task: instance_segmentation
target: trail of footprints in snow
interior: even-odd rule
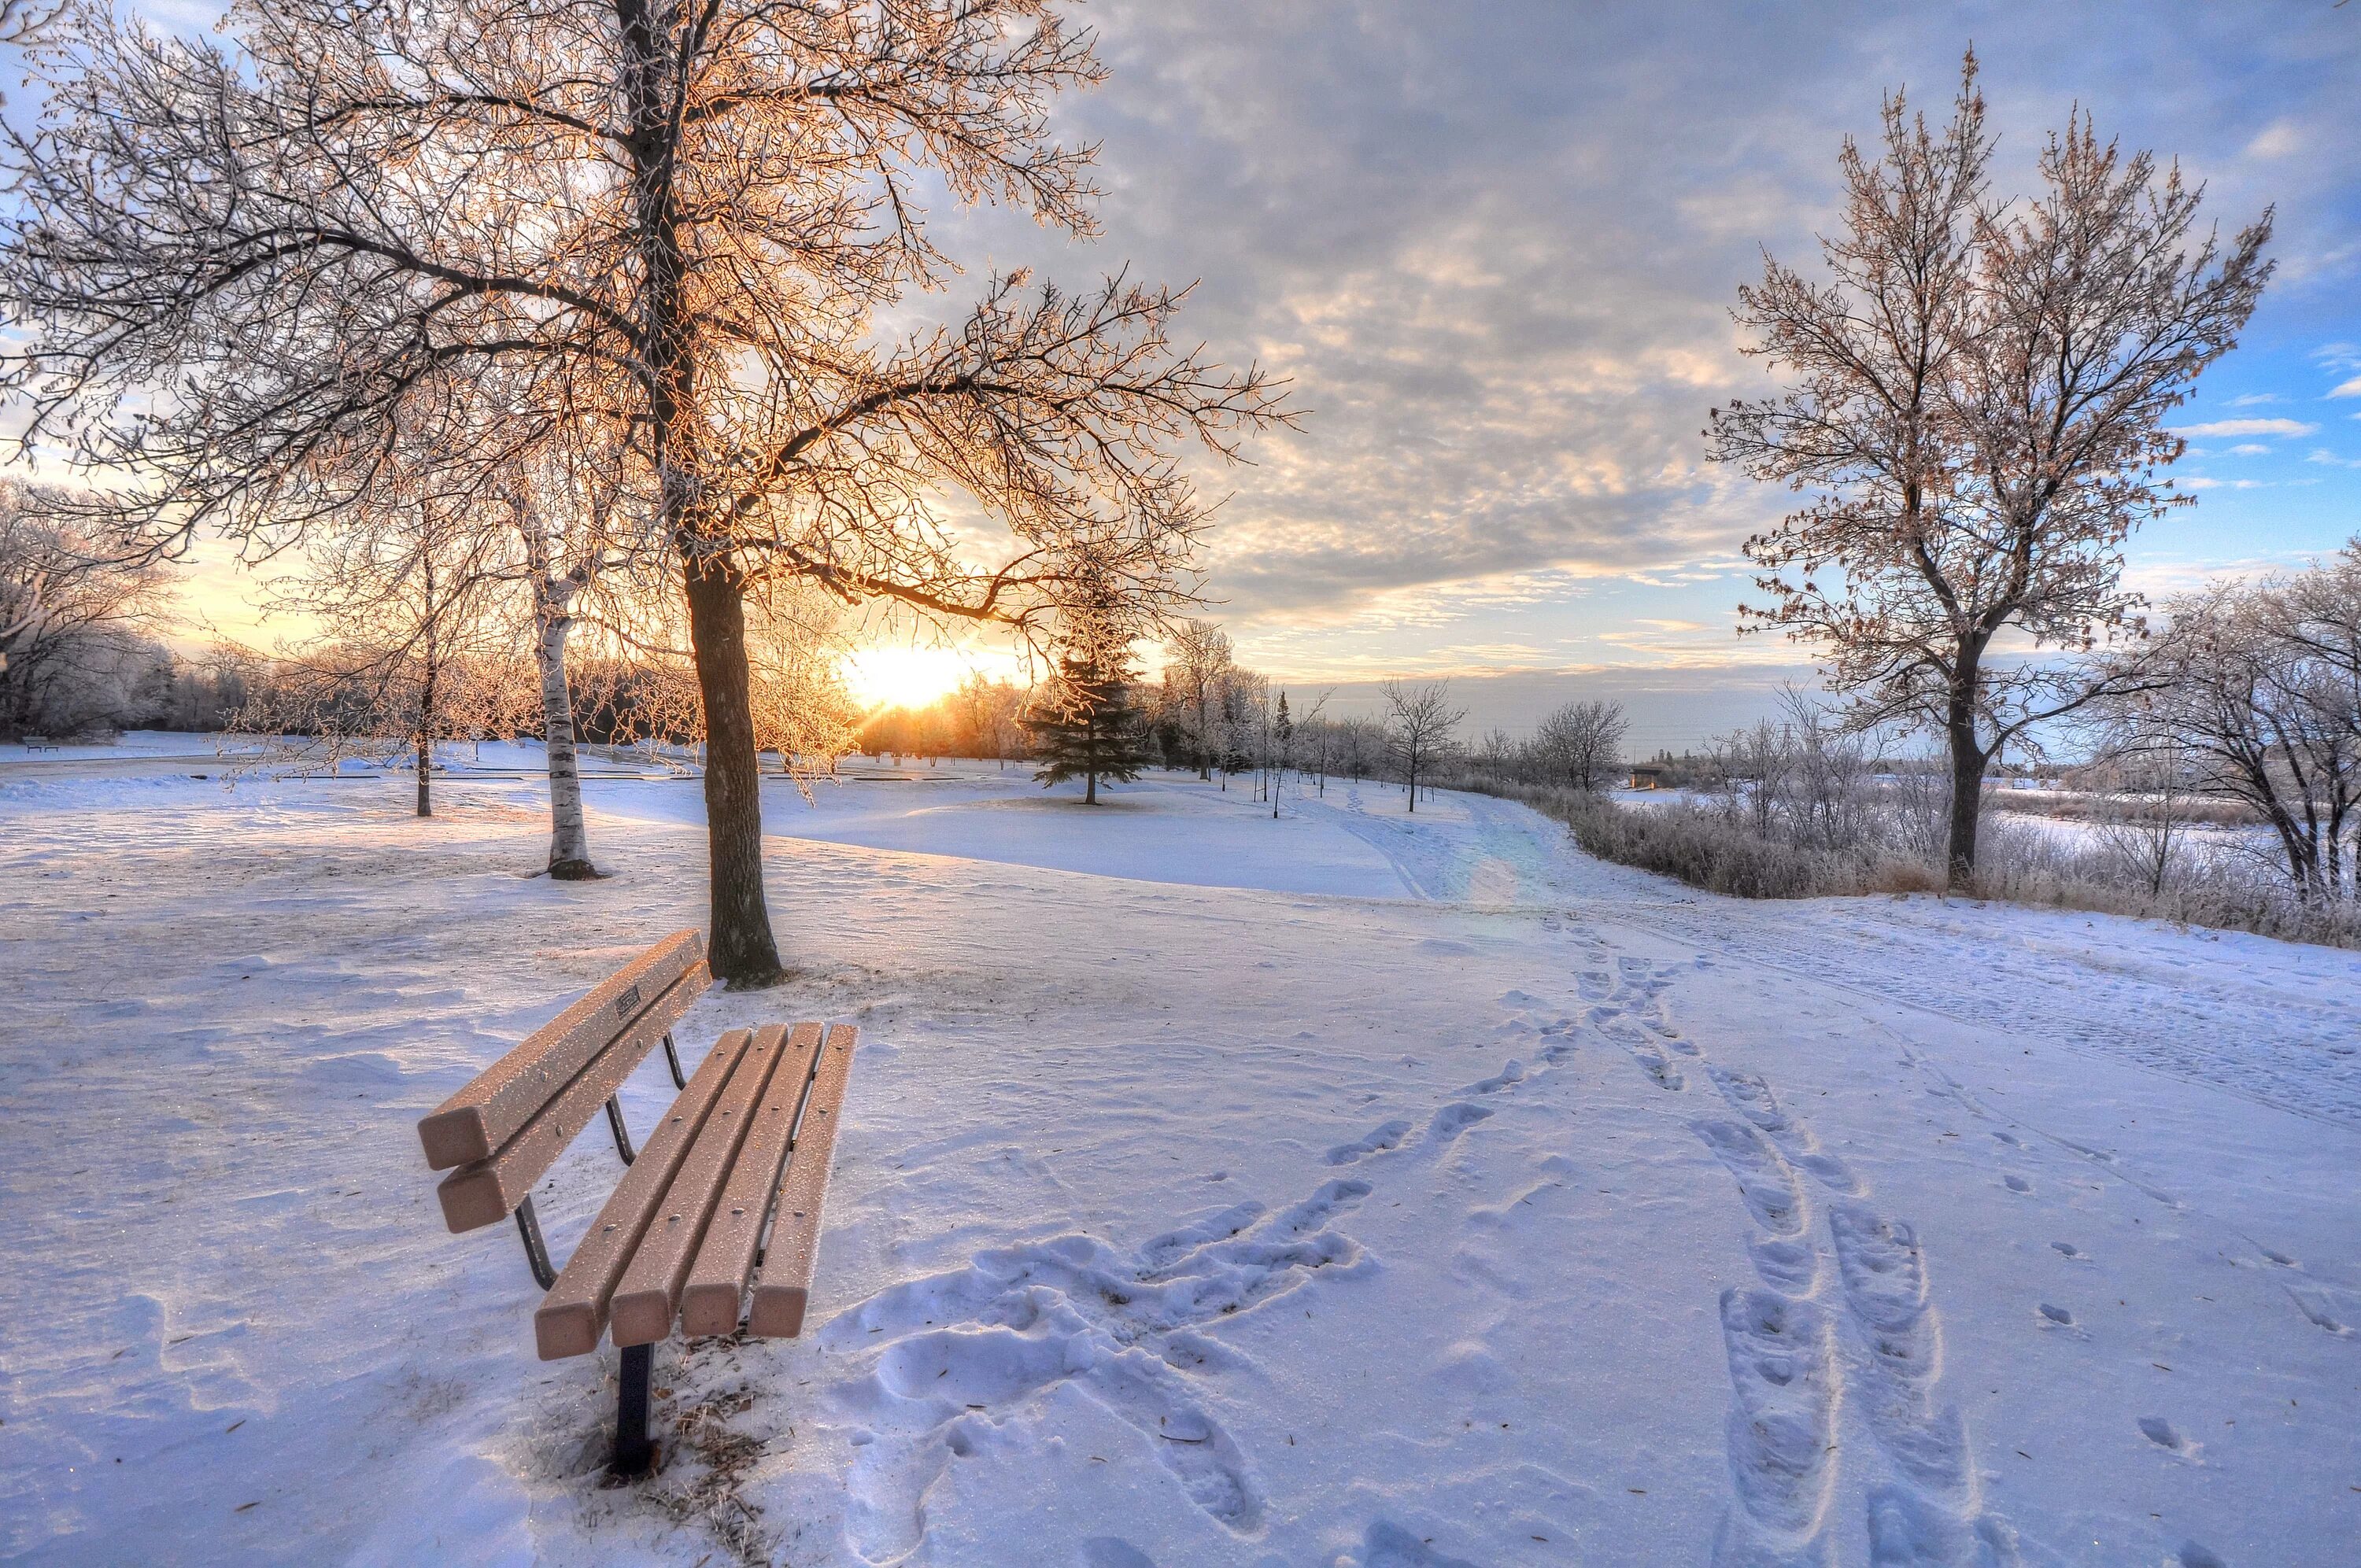
[[[1839,1458],[1835,1421],[1841,1391],[1849,1391],[1895,1477],[1869,1490],[1866,1508],[1872,1561],[1896,1564],[2010,1564],[2018,1561],[2013,1531],[1981,1507],[1979,1478],[1957,1409],[1936,1398],[1942,1343],[1920,1249],[1909,1223],[1883,1217],[1867,1201],[1868,1188],[1841,1158],[1823,1149],[1806,1121],[1785,1111],[1763,1077],[1717,1066],[1665,1019],[1664,998],[1679,969],[1620,957],[1616,972],[1587,971],[1578,980],[1589,1026],[1623,1047],[1661,1088],[1678,1094],[1700,1070],[1735,1117],[1694,1117],[1689,1126],[1732,1176],[1752,1223],[1748,1248],[1761,1284],[1724,1291],[1720,1311],[1734,1398],[1726,1433],[1735,1496],[1714,1541],[1714,1563],[1732,1568],[1828,1563],[1831,1548],[1826,1526]],[[1828,1198],[1825,1249],[1806,1179]],[[1840,1310],[1826,1303],[1831,1250]]]
[[[1298,1290],[1323,1270],[1349,1277],[1362,1261],[1362,1248],[1334,1225],[1375,1190],[1370,1179],[1339,1177],[1277,1213],[1248,1201],[1152,1238],[1127,1256],[1091,1236],[1073,1234],[978,1253],[966,1267],[892,1287],[831,1321],[819,1336],[829,1352],[855,1355],[867,1369],[831,1388],[831,1404],[854,1430],[845,1527],[847,1541],[866,1562],[898,1562],[925,1537],[927,1496],[952,1459],[976,1452],[1013,1409],[1071,1386],[1140,1432],[1193,1504],[1235,1533],[1257,1530],[1267,1505],[1245,1453],[1192,1392],[1195,1378],[1245,1366],[1244,1357],[1199,1330]],[[1414,1142],[1409,1121],[1389,1121],[1360,1140],[1328,1151],[1330,1165],[1361,1164],[1374,1177],[1391,1160],[1436,1158],[1491,1111],[1463,1100],[1439,1109]]]

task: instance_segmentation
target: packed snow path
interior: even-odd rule
[[[666,1471],[637,1490],[596,1485],[609,1392],[593,1364],[533,1360],[530,1281],[508,1234],[444,1234],[411,1128],[418,1113],[648,936],[697,917],[695,784],[657,779],[594,782],[594,839],[616,877],[586,888],[528,877],[544,837],[529,784],[454,782],[443,818],[412,821],[394,779],[239,786],[161,767],[12,774],[0,761],[0,974],[8,975],[0,1385],[0,1556],[44,1561],[515,1561],[1252,1564],[2335,1562],[2361,1531],[2361,1121],[2354,955],[2095,918],[1917,899],[1743,905],[1586,860],[1530,812],[1491,801],[1336,784],[1273,820],[1242,795],[1159,778],[1092,815],[991,771],[873,779],[769,803],[778,926],[807,975],[785,992],[700,1003],[686,1039],[777,1013],[847,1015],[865,1025],[808,1340],[673,1345],[658,1357]],[[539,1199],[562,1253],[611,1178],[611,1154],[586,1137]],[[626,1099],[642,1128],[666,1098],[653,1071]]]

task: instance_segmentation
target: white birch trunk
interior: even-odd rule
[[[589,857],[566,660],[566,646],[572,619],[566,611],[568,594],[544,577],[535,585],[539,613],[535,650],[541,682],[552,828],[548,873],[560,880],[588,880],[599,876]]]
[[[555,880],[593,880],[601,876],[589,857],[566,663],[566,642],[573,621],[571,604],[589,575],[585,567],[560,576],[542,521],[522,497],[512,499],[519,529],[524,539],[533,588],[535,628],[534,652],[540,677],[552,830],[548,872]]]

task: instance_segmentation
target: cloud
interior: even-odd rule
[[[2247,156],[2261,159],[2274,159],[2287,157],[2300,150],[2303,140],[2296,124],[2292,119],[2282,118],[2275,121],[2248,143],[2245,150]]]
[[[1112,75],[1104,88],[1059,102],[1062,132],[1102,144],[1104,238],[1076,248],[1003,212],[944,216],[952,253],[1071,279],[1131,260],[1140,277],[1200,282],[1178,329],[1231,364],[1252,358],[1291,378],[1305,427],[1250,443],[1251,467],[1202,469],[1208,489],[1230,496],[1209,550],[1207,591],[1234,632],[1313,654],[1351,628],[1391,627],[1399,638],[1477,607],[1465,586],[1554,573],[1662,588],[1733,557],[1741,541],[1799,503],[1793,494],[1707,462],[1700,433],[1711,406],[1779,389],[1728,314],[1769,253],[1817,277],[1817,234],[1834,226],[1842,138],[1875,133],[1881,92],[1898,86],[1935,115],[1946,108],[1963,41],[1955,18],[1853,5],[1841,18],[1691,0],[1640,10],[1540,5],[1467,7],[1445,27],[1416,5],[1315,0],[1282,6],[1180,6],[1149,0],[1105,0],[1089,9]],[[2019,151],[2035,146],[2077,94],[2103,95],[2103,130],[2183,157],[2213,185],[2205,214],[2243,224],[2267,199],[2231,167],[2272,115],[2313,126],[2341,88],[2328,80],[2284,92],[2265,114],[2223,117],[2220,93],[2198,89],[2257,53],[2252,32],[2192,5],[2164,27],[2102,45],[2059,8],[2012,4],[2007,38],[1983,50],[1995,125]],[[2300,192],[2323,152],[2311,137],[2271,177]],[[1611,613],[1586,599],[1555,609],[1564,627]],[[2015,190],[2031,183],[2027,159],[2002,177]]]
[[[2234,397],[2228,400],[2229,406],[2241,408],[2279,403],[2287,400],[2278,394],[2265,393],[2255,393]]]
[[[2361,396],[2361,377],[2355,377],[2332,389],[2325,396],[2331,399]]]
[[[2258,455],[2269,454],[2273,449],[2267,445],[2250,443],[2246,443],[2232,446],[2229,450],[2232,455]]]
[[[2228,580],[2253,579],[2304,564],[2304,553],[2291,549],[2273,554],[2230,558],[2159,560],[2134,563],[2126,570],[2125,585],[2154,602],[2200,590],[2212,584]]]
[[[2315,433],[2319,427],[2315,424],[2282,418],[2236,419],[2175,427],[2175,433],[2186,436],[2233,437],[2265,435],[2292,437]]]
[[[2309,463],[2330,466],[2361,469],[2361,459],[2347,459],[2340,457],[2329,450],[2323,448],[2312,451],[2305,459]]]

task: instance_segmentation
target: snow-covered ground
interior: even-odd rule
[[[1155,776],[1095,814],[992,769],[915,769],[770,797],[773,912],[800,979],[781,991],[701,1002],[685,1038],[768,1017],[829,1015],[862,1025],[808,1339],[666,1345],[657,1358],[664,1473],[634,1488],[598,1486],[613,1360],[535,1361],[533,1286],[510,1230],[445,1234],[412,1126],[419,1115],[628,953],[701,912],[697,785],[661,776],[591,783],[598,884],[533,878],[546,833],[531,778],[453,776],[433,822],[409,817],[406,777],[238,783],[165,751],[73,766],[0,759],[0,1557],[46,1562],[1311,1564],[1783,1563],[2343,1563],[2361,1549],[2361,956],[2112,919],[1906,898],[1757,905],[1716,899],[1576,855],[1552,824],[1503,802],[1337,784],[1272,818],[1244,792]],[[586,1135],[539,1198],[560,1256],[613,1182],[613,1151]],[[667,1099],[655,1065],[625,1096],[642,1129]]]

